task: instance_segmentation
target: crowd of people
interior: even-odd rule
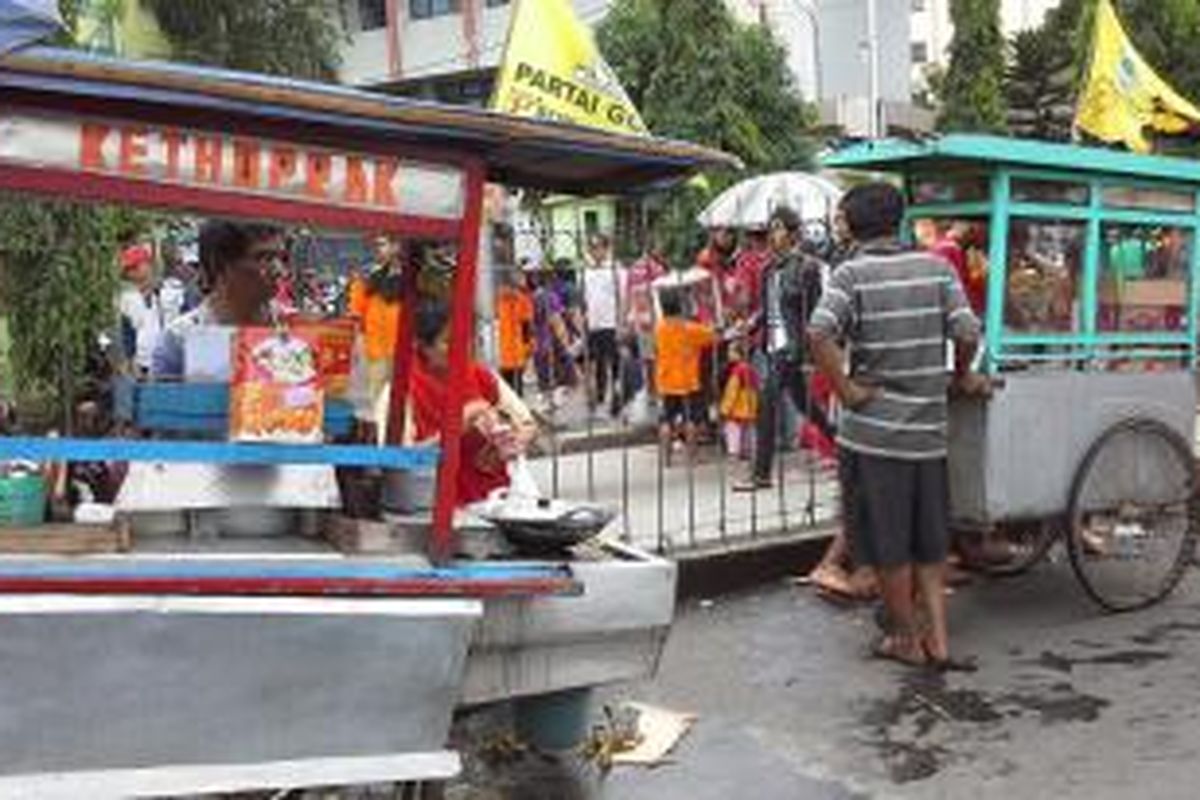
[[[900,192],[885,183],[852,189],[842,200],[833,237],[807,235],[801,219],[791,208],[776,207],[763,230],[713,229],[690,270],[672,270],[653,244],[627,269],[615,261],[608,237],[592,237],[579,282],[566,271],[515,271],[506,282],[496,306],[504,369],[518,387],[527,361],[534,365],[543,396],[579,388],[592,408],[618,414],[631,386],[656,398],[662,451],[667,466],[677,439],[693,459],[702,433],[711,429],[729,457],[748,460],[747,477],[734,490],[760,491],[787,477],[776,473],[779,446],[800,443],[837,470],[842,486],[844,526],[811,579],[822,590],[846,597],[882,597],[884,630],[873,651],[882,658],[949,669],[970,667],[950,655],[945,616],[945,583],[950,554],[946,463],[947,390],[986,393],[987,382],[970,370],[979,346],[986,265],[968,257],[966,240],[972,233],[956,225],[926,225],[915,248],[899,242],[905,206]],[[945,368],[951,344],[955,356],[952,374]]]
[[[947,389],[984,392],[984,382],[969,370],[980,338],[976,273],[955,251],[957,231],[947,230],[917,249],[899,244],[904,199],[885,183],[850,190],[841,204],[835,238],[806,236],[801,218],[789,207],[774,208],[763,231],[713,230],[690,270],[673,269],[655,243],[627,268],[617,261],[608,236],[592,236],[580,276],[562,268],[504,272],[496,297],[497,363],[471,365],[464,428],[460,500],[476,500],[509,481],[509,464],[529,443],[533,417],[520,397],[530,393],[526,372],[546,403],[560,403],[562,393],[579,391],[593,413],[617,416],[637,393],[654,398],[663,457],[668,466],[679,441],[690,460],[707,434],[748,467],[736,490],[759,491],[787,477],[777,473],[777,450],[791,437],[837,468],[843,487],[843,529],[812,579],[838,593],[880,594],[885,631],[874,651],[883,658],[948,668],[963,666],[950,656],[945,627],[945,572],[949,551],[946,460]],[[148,247],[134,244],[121,255],[127,285],[118,301],[129,332],[126,350],[137,373],[164,378],[180,374],[180,334],[189,324],[264,324],[276,319],[285,303],[278,282],[288,248],[278,231],[211,221],[201,231],[198,271],[189,282],[186,264],[173,265],[165,282],[149,278]],[[373,266],[348,284],[343,312],[360,320],[363,370],[369,390],[363,419],[386,425],[380,406],[391,379],[391,361],[406,285],[405,257],[389,238],[375,241]],[[445,418],[447,312],[445,302],[422,292],[412,315],[417,341],[407,438],[419,441],[439,437]],[[956,344],[953,376],[945,368],[949,342]],[[783,431],[794,414],[794,434]]]
[[[804,341],[804,324],[829,273],[829,235],[808,236],[797,212],[780,206],[765,227],[738,232],[731,228],[714,228],[688,270],[671,264],[659,243],[651,240],[627,267],[615,258],[612,240],[603,233],[591,236],[578,271],[563,263],[544,269],[527,264],[502,272],[495,307],[498,365],[507,382],[523,394],[535,388],[544,409],[562,408],[572,395],[582,398],[591,412],[616,418],[640,395],[657,411],[666,460],[679,440],[694,458],[698,441],[726,442],[729,456],[751,462],[736,489],[750,491],[771,486],[777,448],[798,443],[811,448],[828,464],[832,465],[834,432],[829,419],[827,386],[819,380],[811,388]]]

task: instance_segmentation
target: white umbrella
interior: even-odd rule
[[[698,217],[698,222],[706,228],[723,227],[750,229],[764,229],[772,212],[780,206],[791,207],[804,221],[829,220],[842,196],[842,190],[832,181],[813,174],[798,172],[781,172],[751,178],[734,185],[719,195]]]

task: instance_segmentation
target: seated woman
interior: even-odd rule
[[[533,415],[512,389],[497,375],[481,363],[471,360],[468,364],[457,489],[458,504],[462,505],[486,499],[490,492],[510,485],[509,463],[524,452],[536,433]],[[408,443],[431,443],[440,439],[444,424],[448,387],[449,310],[441,300],[423,300],[417,309],[415,316],[416,353],[411,378],[409,405],[404,441]],[[377,410],[377,419],[386,419],[386,409]]]

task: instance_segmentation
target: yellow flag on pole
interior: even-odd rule
[[[648,135],[646,127],[615,75],[600,53],[591,30],[576,15],[569,0],[518,0],[513,13],[508,41],[491,104],[493,110],[517,116],[564,122],[628,134]]]
[[[1096,9],[1094,40],[1090,69],[1077,106],[1075,123],[1078,128],[1103,141],[1125,143],[1132,151],[1149,152],[1152,144],[1146,134],[1147,129],[1167,134],[1181,134],[1200,123],[1200,109],[1180,95],[1156,73],[1135,48],[1125,32],[1110,0],[1100,0]]]

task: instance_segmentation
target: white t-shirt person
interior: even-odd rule
[[[584,301],[586,305],[588,329],[592,332],[618,329],[626,279],[625,270],[609,257],[598,265],[594,262],[589,262],[583,274]]]

